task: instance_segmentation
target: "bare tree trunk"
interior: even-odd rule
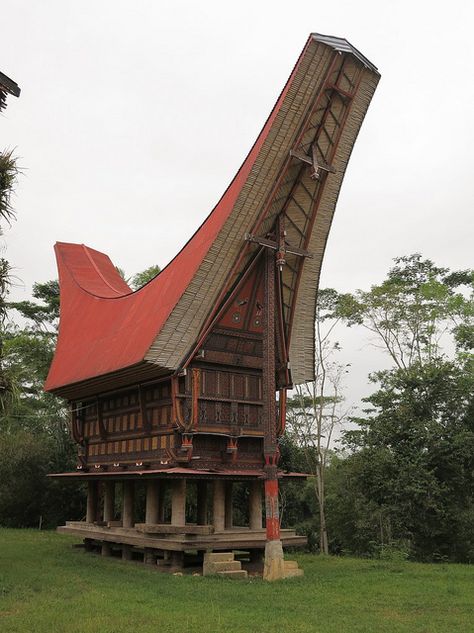
[[[336,426],[341,425],[350,413],[350,409],[345,410],[340,406],[343,400],[340,390],[347,365],[340,365],[331,360],[333,352],[339,348],[337,343],[331,343],[330,336],[340,318],[332,319],[331,325],[324,330],[320,327],[325,319],[318,306],[315,325],[315,341],[316,345],[315,376],[312,382],[296,387],[296,395],[289,401],[287,409],[287,432],[291,434],[296,444],[301,448],[308,470],[314,477],[312,482],[319,513],[319,544],[320,554],[329,555],[329,543],[325,503],[325,476],[330,454],[332,436]]]
[[[318,502],[320,527],[319,532],[319,541],[320,553],[325,555],[329,554],[327,528],[326,522],[325,507],[324,471],[324,466],[321,462],[317,467],[316,476],[316,497]]]

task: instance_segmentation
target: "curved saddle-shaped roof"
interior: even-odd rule
[[[335,205],[350,153],[379,78],[378,70],[346,40],[311,34],[287,83],[255,143],[230,185],[210,215],[178,254],[155,278],[134,293],[120,276],[107,256],[83,245],[58,243],[55,248],[58,265],[61,295],[60,324],[57,347],[45,389],[67,396],[94,391],[94,385],[116,385],[128,378],[174,371],[183,366],[230,289],[245,269],[256,245],[245,240],[245,233],[266,236],[279,214],[285,213],[289,242],[314,253],[311,259],[296,258],[284,270],[283,301],[293,379],[297,383],[312,378],[314,369],[314,315],[319,272]]]

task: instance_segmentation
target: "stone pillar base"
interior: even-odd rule
[[[285,573],[284,558],[281,540],[274,540],[270,541],[267,541],[265,546],[264,565],[263,580],[272,581],[282,579],[285,577]]]

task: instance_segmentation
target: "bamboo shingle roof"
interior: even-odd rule
[[[314,371],[314,317],[319,276],[327,238],[343,178],[353,146],[380,76],[374,65],[344,39],[312,34],[308,39],[291,75],[254,145],[231,183],[210,215],[174,259],[152,281],[136,292],[132,292],[118,274],[107,256],[83,245],[58,243],[56,248],[61,290],[61,315],[58,345],[45,388],[66,396],[81,389],[91,391],[100,382],[101,388],[126,382],[131,375],[145,377],[152,372],[172,373],[184,366],[226,295],[242,274],[255,251],[255,245],[245,241],[246,233],[264,236],[271,230],[278,215],[285,213],[288,238],[292,245],[312,251],[313,258],[289,258],[283,273],[283,308],[290,347],[290,360],[294,384],[310,380]]]

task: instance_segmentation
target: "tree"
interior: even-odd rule
[[[404,543],[413,557],[426,559],[436,555],[464,561],[474,558],[473,540],[470,528],[473,516],[474,418],[474,364],[472,352],[474,308],[473,276],[471,271],[450,272],[417,255],[397,259],[384,282],[368,291],[343,296],[336,306],[336,313],[345,317],[350,325],[361,324],[371,332],[377,345],[382,347],[393,361],[393,368],[370,375],[376,391],[364,401],[369,405],[360,417],[352,418],[359,429],[344,432],[345,444],[351,452],[340,470],[346,473],[345,485],[350,480],[354,518],[353,531],[363,526],[365,537],[356,546],[368,550],[371,542],[381,548],[393,542]]]
[[[69,432],[69,414],[65,401],[44,392],[43,387],[52,358],[56,341],[59,312],[59,287],[57,281],[33,284],[33,301],[11,302],[7,305],[10,317],[2,329],[3,349],[3,370],[10,386],[9,392],[2,397],[0,423],[0,442],[3,448],[2,476],[0,480],[0,513],[2,524],[14,526],[31,526],[40,524],[51,527],[67,518],[82,516],[84,497],[79,490],[71,496],[71,490],[59,490],[56,483],[45,476],[49,473],[73,470],[75,466],[76,451]],[[13,321],[13,310],[20,313],[25,324],[21,327]]]
[[[126,277],[125,271],[121,268],[117,266],[116,269],[119,274],[126,283],[135,291],[139,289],[145,285],[160,273],[161,269],[158,265],[152,265],[146,269],[136,274],[129,278]]]
[[[43,525],[51,527],[70,518],[80,518],[84,511],[84,493],[77,487],[72,495],[70,490],[45,476],[49,473],[75,470],[77,449],[71,437],[69,427],[69,412],[65,401],[44,392],[43,387],[52,359],[56,343],[59,320],[59,284],[57,280],[34,284],[31,300],[6,303],[9,319],[4,321],[1,330],[1,339],[3,343],[2,372],[9,389],[2,393],[0,403],[0,449],[2,456],[0,471],[0,520],[2,524],[13,526],[37,526],[41,518]],[[14,316],[19,313],[22,318],[22,326],[15,323]],[[143,281],[146,277],[147,269],[138,275]]]
[[[14,217],[14,210],[11,201],[19,172],[16,159],[14,158],[12,150],[0,153],[0,237],[3,236],[4,224],[10,224]],[[0,256],[0,334],[3,329],[7,313],[7,307],[6,302],[11,282],[11,267],[8,261],[4,258]],[[0,403],[11,391],[11,386],[4,373],[3,366],[3,337],[0,335]]]
[[[161,269],[158,265],[152,265],[146,269],[132,276],[130,284],[135,291],[143,286],[160,273]]]
[[[430,260],[424,259],[418,254],[395,258],[395,265],[390,269],[386,280],[367,291],[359,290],[353,294],[341,295],[335,305],[335,314],[343,318],[348,325],[361,325],[371,333],[373,344],[387,352],[396,368],[406,369],[415,363],[419,365],[433,361],[441,355],[446,336],[451,333],[458,342],[468,345],[474,341],[474,272],[470,270],[452,272],[445,268],[438,267]]]
[[[381,372],[376,376],[379,386],[378,390],[366,400],[371,406],[362,417],[354,419],[360,428],[345,432],[345,444],[352,452],[348,460],[353,469],[351,474],[358,496],[364,499],[366,508],[371,508],[373,519],[368,538],[382,546],[395,542],[406,542],[413,557],[427,560],[436,555],[459,561],[474,561],[474,538],[471,527],[474,514],[474,363],[457,359],[453,361],[443,360],[422,365],[415,364],[406,370],[397,369]]]
[[[43,386],[52,358],[56,341],[59,318],[59,283],[55,280],[43,283],[35,283],[33,287],[33,297],[36,301],[9,302],[7,306],[10,313],[16,309],[27,324],[21,328],[12,321],[4,325],[3,332],[4,349],[3,358],[3,370],[11,386],[10,393],[2,400],[3,420],[3,427],[12,416],[20,417],[37,416],[67,418],[67,413],[61,400],[52,397],[44,393]],[[60,427],[64,428],[65,424],[61,422]]]
[[[287,401],[287,435],[302,452],[305,469],[314,476],[312,480],[319,513],[319,551],[324,554],[329,554],[329,545],[326,516],[326,504],[325,477],[329,459],[331,442],[335,428],[341,425],[350,412],[344,405],[344,399],[341,392],[344,375],[348,370],[347,365],[342,365],[333,360],[334,354],[339,348],[338,343],[331,342],[331,336],[341,316],[334,317],[338,295],[333,289],[319,290],[316,313],[315,330],[316,349],[315,370],[315,381],[295,387],[294,395]]]

